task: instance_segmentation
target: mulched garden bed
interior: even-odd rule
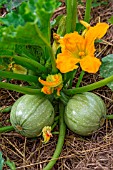
[[[68,128],[66,133],[65,142],[61,154],[57,162],[52,170],[113,170],[113,120],[106,120],[102,128],[88,137],[82,137],[72,132]],[[2,151],[4,159],[8,158],[15,163],[17,170],[42,170],[43,168],[49,161],[54,152],[58,137],[58,135],[54,135],[51,139],[48,144],[43,144],[41,137],[32,139],[26,138],[13,131],[11,132],[1,134],[0,139],[0,150]],[[113,6],[110,2],[106,5],[102,5],[92,9],[92,13],[91,23],[92,25],[96,23],[100,20],[106,22],[113,14]],[[98,57],[101,58],[113,52],[113,26],[111,25],[107,33],[104,37],[104,43],[100,43],[97,47],[97,53]],[[93,92],[101,97],[104,101],[106,105],[107,109],[107,114],[113,114],[113,92],[106,86],[98,89],[93,91]],[[0,89],[0,107],[4,107],[12,105],[22,94],[14,92],[8,90]],[[98,73],[94,74],[86,74],[83,79],[81,86],[84,85],[99,81],[101,78]],[[0,113],[0,126],[10,125],[9,116],[10,118],[10,113]],[[79,18],[83,20],[84,10],[84,6],[80,5],[78,6]],[[55,12],[54,17],[61,13],[65,13],[65,8],[64,4]],[[19,81],[14,81],[15,84],[23,84]],[[77,76],[73,82],[73,86],[77,81]],[[4,166],[4,170],[8,170],[8,167]],[[59,130],[56,126],[55,131]]]

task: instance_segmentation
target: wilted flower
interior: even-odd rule
[[[44,141],[42,142],[47,143],[49,141],[52,136],[51,129],[51,127],[49,126],[45,126],[42,130],[42,135],[44,139]]]

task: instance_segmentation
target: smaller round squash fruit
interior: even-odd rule
[[[74,95],[68,102],[66,107],[65,110],[64,119],[65,117],[65,122],[69,129],[78,134],[82,136],[87,136],[91,134],[97,130],[100,127],[104,124],[106,112],[106,107],[103,101],[100,97],[93,93],[89,92],[85,92],[83,93]]]
[[[30,95],[26,94],[19,98],[14,104],[11,110],[10,119],[12,125],[17,132],[24,136],[29,137],[36,137],[41,134],[42,129],[46,126],[50,126],[53,124],[54,120],[54,109],[52,105],[49,100],[44,97],[43,97],[40,95]]]

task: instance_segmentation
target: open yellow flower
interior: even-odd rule
[[[52,94],[54,90],[57,90],[57,95],[60,95],[60,90],[61,90],[63,86],[62,76],[59,72],[58,74],[52,75],[48,75],[46,79],[46,81],[41,79],[42,78],[39,78],[39,82],[43,85],[44,85],[44,86],[41,91],[46,94]]]
[[[96,73],[98,70],[101,64],[100,60],[95,57],[94,54],[95,50],[94,41],[103,37],[109,27],[109,25],[105,23],[98,23],[96,26],[92,27],[87,23],[83,21],[80,22],[85,26],[86,26],[86,32],[85,30],[84,34],[80,35],[76,31],[72,33],[67,34],[62,38],[59,40],[61,47],[62,53],[58,54],[57,56],[56,63],[56,67],[63,73],[65,73],[73,70],[77,68],[78,66],[77,64],[79,63],[82,69],[82,70],[86,71],[90,73]]]

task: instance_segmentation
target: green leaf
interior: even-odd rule
[[[10,44],[10,47],[8,43],[7,44],[5,43],[0,43],[0,56],[3,55],[13,55],[14,53],[15,48],[14,44]]]
[[[7,0],[7,4],[6,2],[4,6],[6,7],[7,11],[11,11],[12,9],[17,8],[20,4],[21,6],[22,1],[23,2],[28,0]]]
[[[0,0],[0,7],[1,7],[8,2],[6,1],[8,0]]]
[[[16,168],[15,163],[11,161],[8,159],[7,160],[5,163],[7,164],[7,167],[8,165],[11,170],[16,170]]]
[[[61,19],[64,15],[62,14],[60,15],[58,15],[54,20],[50,21],[51,28],[55,28],[53,27],[58,26]]]
[[[59,23],[58,27],[57,32],[60,36],[64,36],[66,33],[66,15],[63,15],[60,20]]]
[[[18,26],[17,29],[15,29],[11,26],[7,27],[9,28],[2,29],[0,30],[0,34],[1,38],[0,39],[2,43],[2,41],[5,42],[7,45],[10,41],[10,44],[14,43],[15,44],[31,45],[41,45],[39,46],[45,45],[43,44],[49,45],[49,42],[45,39],[46,38],[42,36],[40,31],[37,25],[33,23],[26,23],[25,26]],[[2,34],[1,32],[2,30]],[[29,31],[30,30],[32,31]]]
[[[8,42],[15,44],[34,45],[44,46],[42,45],[50,46],[50,19],[52,15],[55,10],[60,4],[57,0],[48,0],[50,1],[44,0],[30,0],[27,2],[23,2],[16,10],[11,12],[4,17],[5,18],[0,18],[1,25],[0,28],[0,41],[1,43],[4,42],[8,44],[10,43]]]
[[[8,12],[9,11],[13,9],[14,8],[18,7],[23,1],[28,1],[26,0],[0,0],[0,6],[2,7],[3,4],[6,8]]]
[[[0,152],[0,170],[4,169],[3,168],[4,160],[2,156],[2,152]]]
[[[108,21],[109,23],[113,24],[113,15]]]
[[[42,47],[35,45],[27,45],[29,46],[25,45],[27,46],[23,45],[16,45],[15,48],[15,53],[18,55],[23,56],[27,56],[25,57],[33,59],[41,63],[40,61],[40,57],[41,58],[45,59],[44,53],[45,49],[45,47],[42,48]]]
[[[106,78],[112,75],[113,75],[113,54],[109,54],[109,55],[103,58],[102,60],[102,64],[100,68],[100,76],[104,78]],[[113,82],[110,83],[106,85],[109,87],[113,92]]]

